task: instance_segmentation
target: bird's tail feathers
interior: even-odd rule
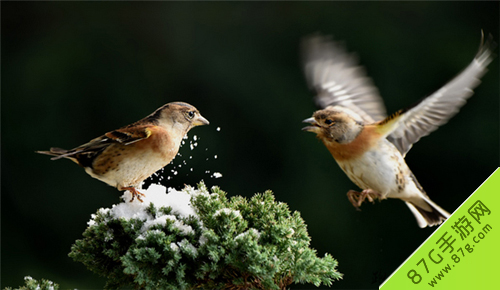
[[[428,198],[426,197],[422,197],[423,199],[431,209],[431,211],[422,208],[415,204],[410,201],[405,202],[408,207],[411,211],[415,217],[420,228],[424,228],[428,226],[435,226],[440,224],[450,216],[448,212],[440,207]]]
[[[51,147],[49,151],[35,151],[36,153],[48,155],[53,156],[55,156],[51,158],[51,160],[55,160],[63,158],[67,158],[72,160],[76,158],[72,157],[71,156],[77,153],[79,151],[67,150],[60,148],[55,147]]]

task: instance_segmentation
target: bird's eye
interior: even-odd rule
[[[335,123],[334,121],[330,119],[327,119],[323,122],[327,125],[331,125]]]
[[[195,112],[193,111],[189,111],[187,114],[188,118],[191,119],[195,116]]]

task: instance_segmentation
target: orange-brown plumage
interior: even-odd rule
[[[341,162],[346,161],[352,159],[358,158],[364,154],[368,150],[374,146],[374,145],[382,136],[377,130],[376,126],[372,125],[370,126],[365,126],[358,136],[351,142],[342,144],[343,143],[332,142],[325,138],[322,139],[324,144],[335,159],[336,160]]]
[[[404,201],[415,217],[420,227],[433,226],[441,223],[450,215],[429,198],[405,162],[404,157],[414,143],[447,122],[453,116],[472,94],[475,87],[480,83],[479,78],[486,72],[486,68],[493,58],[492,51],[495,45],[491,37],[485,42],[481,41],[481,45],[473,61],[459,74],[439,90],[412,106],[387,117],[385,108],[377,89],[366,75],[363,69],[357,65],[354,57],[346,52],[342,45],[332,41],[327,37],[313,36],[303,42],[304,67],[308,84],[317,93],[315,100],[321,109],[303,122],[310,123],[303,130],[313,132],[325,145],[340,167],[353,182],[362,189],[362,193],[352,190],[348,192],[348,198],[357,209],[366,198],[370,201],[377,199],[396,198]]]
[[[89,175],[121,190],[130,190],[133,195],[132,201],[136,197],[140,200],[139,195],[143,195],[137,190],[143,180],[168,164],[176,156],[182,139],[191,128],[200,125],[205,125],[209,123],[206,119],[202,117],[196,108],[186,103],[174,102],[163,106],[147,117],[124,127],[111,131],[80,146],[70,150],[66,150],[58,148],[52,148],[48,151],[37,151],[40,153],[54,156],[53,160],[67,158],[82,166]]]

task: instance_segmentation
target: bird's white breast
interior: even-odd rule
[[[385,139],[382,139],[372,148],[368,150],[359,157],[339,162],[337,162],[341,168],[352,181],[362,189],[372,189],[381,194],[383,198],[391,197],[396,194],[400,194],[405,191],[409,183],[413,183],[409,177],[409,169],[399,151],[394,146],[394,145]]]

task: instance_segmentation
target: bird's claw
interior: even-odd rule
[[[125,187],[122,189],[127,190],[129,190],[130,193],[131,191],[132,197],[133,198],[129,201],[132,202],[136,197],[140,202],[144,202],[143,201],[140,197],[141,196],[145,197],[145,194],[142,193],[137,190],[136,188],[132,187]]]
[[[360,208],[361,204],[367,199],[369,202],[374,203],[376,199],[380,199],[381,195],[377,192],[371,189],[366,189],[361,192],[358,192],[354,190],[350,190],[347,194],[347,196],[349,200],[353,205],[356,209],[357,211],[361,211]]]

